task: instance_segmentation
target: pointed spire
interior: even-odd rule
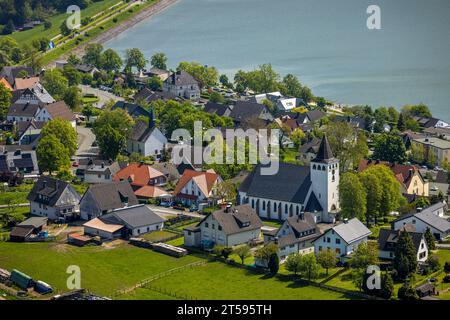
[[[333,154],[327,138],[325,134],[322,140],[316,157],[313,161],[316,162],[326,162],[329,160],[334,159],[334,155]]]

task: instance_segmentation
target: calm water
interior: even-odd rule
[[[395,106],[424,102],[430,106],[434,115],[450,122],[450,1],[446,0],[228,0],[181,0],[177,4],[155,17],[142,22],[105,45],[123,53],[126,48],[138,47],[149,57],[156,52],[165,52],[169,59],[169,66],[175,68],[179,61],[196,61],[218,67],[220,72],[232,75],[237,69],[252,69],[260,64],[270,62],[280,74],[293,73],[313,89],[313,93],[341,103]],[[366,26],[368,4],[380,5],[382,30],[368,30]]]

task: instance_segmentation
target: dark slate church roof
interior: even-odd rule
[[[289,202],[301,203],[305,203],[306,197],[311,185],[310,172],[309,166],[302,166],[284,163],[279,163],[279,171],[274,175],[261,175],[261,165],[257,165],[253,171],[247,177],[241,185],[238,191],[246,192],[248,196],[270,199]]]

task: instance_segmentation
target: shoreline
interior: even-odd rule
[[[68,58],[72,54],[78,55],[82,55],[86,46],[92,43],[96,43],[103,44],[113,39],[123,32],[143,21],[154,16],[167,9],[171,6],[178,2],[180,0],[159,0],[158,2],[144,9],[133,16],[129,19],[118,25],[110,29],[103,32],[87,42],[60,56],[45,66],[51,68],[56,67],[56,60],[64,60]]]

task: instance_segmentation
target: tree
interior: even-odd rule
[[[163,53],[156,53],[151,57],[151,61],[150,62],[152,67],[164,70],[168,69],[167,68],[167,56]]]
[[[423,104],[418,104],[420,105],[407,105],[403,106],[401,111],[405,116],[410,117],[414,117],[414,116],[427,118],[431,118],[432,114],[427,106]]]
[[[300,270],[301,274],[302,272],[302,276],[306,275],[308,280],[314,279],[318,277],[320,268],[319,264],[317,262],[316,257],[313,252],[310,254],[302,255],[301,257]]]
[[[11,103],[12,95],[11,91],[7,88],[6,87],[4,83],[0,82],[0,118],[1,120],[5,120],[7,114]]]
[[[64,76],[61,70],[55,68],[55,69],[46,70],[43,77],[42,82],[43,85],[53,98],[58,101],[63,99],[64,94],[68,87],[68,80]]]
[[[359,176],[361,182],[365,189],[366,193],[366,206],[367,210],[366,217],[366,224],[369,225],[370,218],[374,218],[377,223],[377,218],[380,214],[380,209],[383,192],[382,191],[382,183],[374,173],[370,171],[362,171]]]
[[[244,244],[244,245],[237,246],[234,250],[234,252],[241,260],[241,264],[244,264],[244,260],[251,255],[250,247],[248,245]]]
[[[47,171],[51,174],[56,171],[66,168],[70,167],[70,159],[69,154],[67,149],[54,134],[40,137],[36,151],[38,162],[39,168],[42,173]]]
[[[378,251],[377,244],[361,242],[354,251],[349,263],[352,268],[358,268],[366,270],[368,266],[373,265],[378,265],[379,261],[378,260]]]
[[[406,126],[404,118],[403,113],[400,113],[399,118],[397,123],[397,127],[400,132],[402,132],[406,130]]]
[[[320,264],[322,268],[326,269],[326,273],[328,276],[328,273],[329,269],[335,267],[337,263],[338,260],[336,256],[336,253],[331,250],[332,249],[328,249],[326,250],[322,250],[318,252],[317,256],[317,260],[319,264]]]
[[[227,202],[235,202],[237,196],[236,185],[230,180],[225,180],[221,182],[216,184],[213,188],[213,194],[219,198],[220,199],[222,199]]]
[[[73,110],[74,110],[81,106],[82,101],[81,98],[81,91],[78,87],[74,86],[70,86],[65,92],[63,98],[64,102]]]
[[[395,255],[393,263],[394,268],[397,272],[397,276],[401,279],[404,279],[416,271],[417,267],[417,258],[415,249],[414,244],[411,237],[408,232],[400,232],[400,233],[395,250]]]
[[[289,254],[286,260],[285,265],[286,270],[294,273],[294,275],[297,275],[298,271],[299,273],[301,269],[301,255],[298,253]]]
[[[398,297],[400,300],[413,301],[420,299],[416,291],[411,282],[412,281],[406,281],[403,286],[399,288],[398,293]]]
[[[435,250],[436,248],[435,242],[435,238],[431,231],[429,227],[428,226],[424,235],[425,239],[427,244],[428,250]]]
[[[159,77],[155,76],[149,78],[147,82],[147,87],[154,91],[161,90],[163,86],[163,82]]]
[[[270,256],[268,264],[268,267],[271,275],[274,275],[278,273],[279,267],[279,258],[277,253],[272,253]]]
[[[298,147],[306,140],[306,135],[300,128],[296,128],[292,133],[291,135],[291,139],[294,144]]]
[[[391,273],[387,273],[383,276],[381,286],[381,290],[379,294],[380,296],[381,297],[385,299],[390,299],[394,293],[394,283],[391,275],[389,274]]]
[[[103,63],[102,56],[103,47],[101,44],[97,43],[91,43],[86,46],[85,51],[85,52],[82,58],[82,62],[85,64],[94,66],[98,68],[102,67],[102,61]]]
[[[142,52],[137,48],[133,48],[131,49],[127,49],[126,51],[125,58],[125,62],[126,68],[130,70],[134,67],[140,72],[143,68],[144,69],[147,62]]]
[[[82,75],[81,74],[77,69],[75,69],[73,65],[68,63],[68,64],[65,65],[63,71],[63,75],[67,78],[69,87],[70,86],[79,85],[81,82]]]
[[[283,78],[282,82],[281,93],[286,96],[290,96],[294,97],[299,98],[302,96],[302,89],[303,89],[302,85],[296,76],[295,76],[291,74],[288,74]]]
[[[44,126],[41,131],[41,138],[52,135],[52,136],[56,137],[67,150],[69,157],[75,154],[77,147],[77,134],[75,130],[68,121],[58,118],[48,121]]]
[[[419,164],[423,164],[425,160],[425,152],[423,144],[419,143],[412,143],[411,146],[411,156],[412,160]]]
[[[64,19],[60,26],[60,29],[61,33],[63,36],[67,36],[71,34],[72,33],[72,29],[70,29],[67,25],[67,23],[65,19]]]
[[[225,98],[220,93],[216,92],[212,92],[210,96],[210,102],[217,103],[221,103],[221,104],[225,103]]]
[[[363,221],[367,210],[366,203],[366,192],[361,182],[356,174],[349,172],[342,175],[339,186],[339,196],[340,200],[341,212],[342,216],[346,218],[353,218],[355,217]]]
[[[387,161],[393,163],[404,163],[406,160],[406,148],[401,137],[396,135],[390,134],[382,134],[375,138],[375,142],[374,153],[373,158],[379,160]]]
[[[219,81],[223,86],[230,87],[230,85],[231,85],[227,76],[228,75],[223,74],[221,76],[220,74]]]
[[[81,60],[75,55],[74,54],[70,54],[67,60],[67,63],[73,66],[76,65],[81,64]]]
[[[125,146],[126,140],[124,136],[118,130],[113,128],[110,124],[107,124],[96,130],[96,135],[99,147],[101,151],[103,158],[107,159],[111,159],[115,160],[120,152]]]
[[[119,71],[123,64],[123,62],[119,55],[112,49],[107,49],[102,53],[100,58],[101,64],[101,68],[107,71],[108,72],[115,72]]]
[[[97,136],[97,130],[106,125],[109,125],[116,130],[125,138],[130,131],[134,123],[134,122],[130,115],[124,110],[119,108],[111,111],[104,111],[97,119],[94,124],[94,132]]]

